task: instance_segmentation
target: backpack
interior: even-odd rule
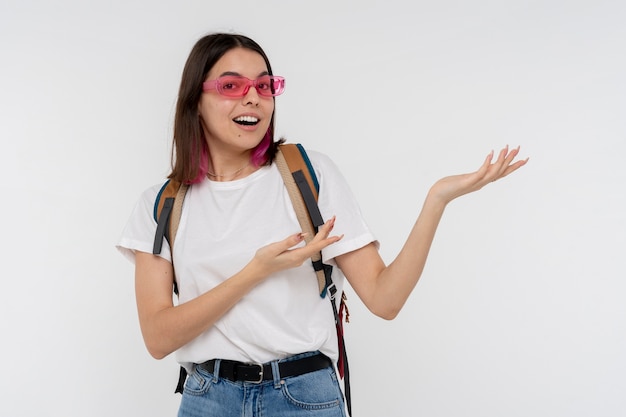
[[[299,144],[281,144],[275,158],[275,162],[280,172],[291,199],[293,206],[307,243],[314,237],[318,229],[324,222],[317,204],[319,185],[317,178],[304,148]],[[153,254],[160,254],[164,237],[168,241],[169,245],[173,248],[185,196],[190,185],[173,180],[168,180],[164,184],[157,195],[154,206],[154,218],[157,224],[153,249]],[[333,267],[322,262],[321,251],[311,257],[312,265],[317,277],[320,298],[324,298],[328,294],[334,315],[339,347],[338,371],[344,382],[346,402],[349,414],[351,414],[351,399],[348,364],[343,334],[343,314],[345,309],[346,317],[346,322],[349,322],[349,313],[345,304],[346,298],[345,293],[341,293],[341,300],[339,310],[334,301],[337,295],[337,290],[331,276]],[[184,384],[187,374],[185,368],[181,367],[177,386],[175,392],[182,393]],[[174,273],[173,292],[178,296],[178,290]]]

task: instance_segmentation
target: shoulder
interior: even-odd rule
[[[154,202],[157,196],[162,193],[166,186],[169,182],[168,180],[164,180],[154,184],[143,190],[141,194],[140,198],[145,200]]]
[[[307,154],[314,171],[320,182],[324,182],[325,179],[335,180],[343,177],[339,168],[332,158],[325,153],[312,149],[305,148]]]
[[[159,198],[165,189],[168,182],[166,179],[162,181],[154,184],[143,190],[140,195],[138,201],[138,206],[144,207],[144,210],[148,210],[153,211],[156,203],[158,202]]]
[[[319,151],[314,149],[309,148],[302,144],[302,148],[304,149],[309,160],[314,169],[317,171],[323,172],[329,169],[333,170],[337,170],[337,167],[332,158],[325,153]]]

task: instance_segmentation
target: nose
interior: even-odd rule
[[[246,106],[248,104],[258,105],[260,100],[260,97],[257,90],[256,91],[256,86],[252,84],[249,84],[245,93],[243,97],[243,100]]]

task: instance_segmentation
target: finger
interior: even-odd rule
[[[285,239],[276,243],[281,253],[299,244],[306,238],[307,234],[305,233],[298,233],[291,235]]]
[[[489,171],[484,178],[485,184],[489,182],[493,182],[500,178],[507,168],[512,160],[516,156],[520,148],[509,151],[509,147],[507,144],[499,153],[497,160],[489,167]]]
[[[487,174],[492,163],[494,153],[493,149],[487,156],[484,161],[480,168],[473,174],[477,177],[477,181],[479,181]]]
[[[342,239],[343,235],[338,236],[331,236],[323,239],[317,238],[317,240],[309,242],[305,246],[292,249],[288,249],[280,253],[287,254],[292,259],[296,259],[300,262],[303,262],[305,259],[310,258],[315,254],[318,253],[328,246]]]
[[[509,145],[507,145],[500,151],[497,162],[503,163],[509,153]]]
[[[483,185],[493,180],[495,176],[494,171],[494,166],[499,166],[504,160],[503,152],[504,152],[506,148],[500,151],[496,161],[492,162],[495,153],[493,149],[487,156],[484,161],[482,165],[470,178],[474,188],[477,189],[481,188]]]
[[[306,257],[311,257],[315,253],[319,252],[325,248],[341,240],[344,236],[343,234],[341,235],[329,236],[329,237],[308,243],[305,247],[301,248],[295,249],[295,251],[300,251],[306,253]]]
[[[518,146],[518,147],[510,151],[506,157],[499,173],[499,174],[503,174],[511,164],[512,162],[518,154],[520,150],[520,146]]]
[[[485,167],[488,168],[491,164],[493,160],[494,154],[494,150],[491,150],[490,152],[485,159],[485,160],[481,168]]]
[[[518,161],[511,165],[509,165],[499,178],[503,178],[508,175],[525,165],[528,162],[529,158],[526,158],[526,159]]]
[[[527,162],[527,158],[525,161],[518,161],[514,164],[512,164],[514,160],[518,155],[520,150],[520,145],[518,147],[510,151],[505,160],[505,162],[501,168],[496,178],[501,178],[507,175],[522,166]],[[515,169],[511,169],[512,166]]]
[[[329,220],[326,221],[323,225],[319,227],[318,232],[314,237],[313,240],[314,241],[326,238],[329,236],[334,227],[336,219],[336,216],[332,216]]]
[[[312,240],[307,243],[308,249],[316,250],[318,251],[342,239],[344,235],[336,236],[330,236],[330,234],[334,228],[336,219],[336,216],[333,217],[327,221],[319,228],[318,232]]]
[[[519,152],[520,148],[520,146],[509,151],[506,157],[505,162],[506,165],[510,164],[511,161],[516,157]]]
[[[492,170],[495,170],[496,173],[500,172],[501,168],[505,165],[506,160],[509,153],[509,147],[507,144],[499,153],[497,160],[496,160],[492,166]]]

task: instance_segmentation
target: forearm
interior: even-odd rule
[[[389,266],[385,266],[375,246],[371,244],[349,253],[337,257],[336,261],[361,299],[374,314],[386,319],[394,319],[401,309],[420,278],[426,262],[437,228],[447,204],[460,196],[479,190],[486,185],[510,174],[526,164],[529,159],[513,162],[519,151],[519,147],[510,151],[507,147],[500,151],[497,161],[492,163],[493,151],[488,155],[480,168],[472,173],[445,177],[435,183],[428,193],[421,212],[403,247],[397,257]]]
[[[225,314],[260,282],[263,278],[257,269],[249,265],[241,271],[214,288],[198,297],[176,306],[171,303],[158,306],[152,305],[152,308],[139,309],[139,315],[143,337],[148,350],[153,357],[159,359],[164,357],[188,343],[201,334],[209,329]]]
[[[393,319],[399,312],[420,279],[438,226],[446,206],[444,202],[429,193],[421,211],[404,245],[394,261],[381,271],[378,277],[375,295],[376,302],[374,308],[377,315],[387,319]]]

